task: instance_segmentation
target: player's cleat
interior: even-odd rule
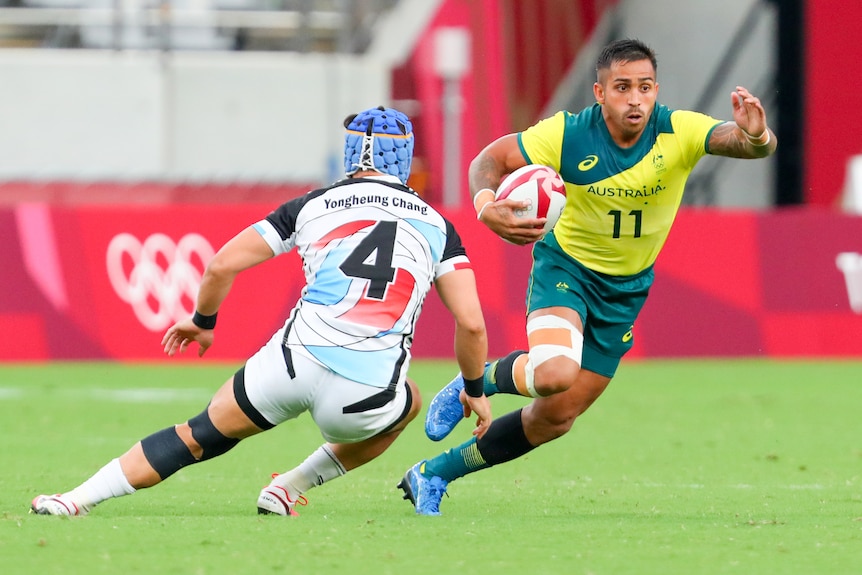
[[[425,422],[425,431],[428,438],[434,441],[439,441],[446,437],[464,417],[464,408],[460,400],[460,393],[464,388],[464,379],[460,372],[454,379],[435,395],[429,405]]]
[[[85,515],[90,511],[90,507],[76,504],[75,502],[61,494],[53,495],[40,495],[33,499],[31,503],[30,513],[35,513],[41,515],[74,516],[81,516]]]
[[[439,508],[442,498],[446,491],[448,482],[437,476],[425,477],[421,471],[425,466],[424,460],[411,467],[396,486],[404,491],[403,499],[410,500],[413,504],[417,514],[426,515],[441,515]]]
[[[292,497],[287,489],[276,485],[267,485],[260,493],[257,504],[258,508],[258,514],[273,514],[285,516],[300,516],[294,509],[297,504],[305,506],[307,504],[307,500],[304,496]],[[273,477],[278,475],[276,472]]]

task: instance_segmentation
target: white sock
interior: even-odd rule
[[[271,485],[277,485],[289,490],[292,496],[297,496],[316,486],[321,485],[328,481],[344,475],[346,471],[335,455],[327,445],[322,445],[310,455],[297,467],[273,478]]]
[[[122,470],[119,459],[115,458],[103,467],[90,478],[76,488],[64,495],[88,509],[107,499],[130,494],[136,491],[130,484]]]

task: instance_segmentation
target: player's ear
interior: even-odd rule
[[[603,86],[599,82],[595,82],[593,86],[594,97],[599,104],[604,104],[604,93]]]

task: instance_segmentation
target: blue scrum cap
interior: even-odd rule
[[[343,123],[346,129],[345,140],[344,159],[345,175],[351,175],[361,170],[371,170],[396,176],[406,184],[410,171],[413,154],[414,140],[412,130],[412,124],[406,115],[394,109],[380,106],[347,117]]]

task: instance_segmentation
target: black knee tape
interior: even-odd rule
[[[188,424],[191,430],[193,439],[199,444],[202,449],[201,461],[210,459],[216,457],[225,453],[234,447],[240,440],[235,438],[230,438],[222,434],[214,425],[208,414],[208,410],[206,408],[202,413],[189,420]]]
[[[521,409],[504,415],[492,421],[491,425],[485,435],[477,441],[476,445],[485,462],[490,466],[510,461],[527,453],[535,448],[526,438],[521,417]]]
[[[513,365],[519,356],[529,353],[523,350],[517,350],[512,352],[498,361],[495,370],[495,383],[499,392],[508,394],[519,395],[513,376]]]
[[[153,434],[141,440],[141,444],[144,456],[163,481],[180,469],[197,461],[177,433],[175,427],[169,427]]]

